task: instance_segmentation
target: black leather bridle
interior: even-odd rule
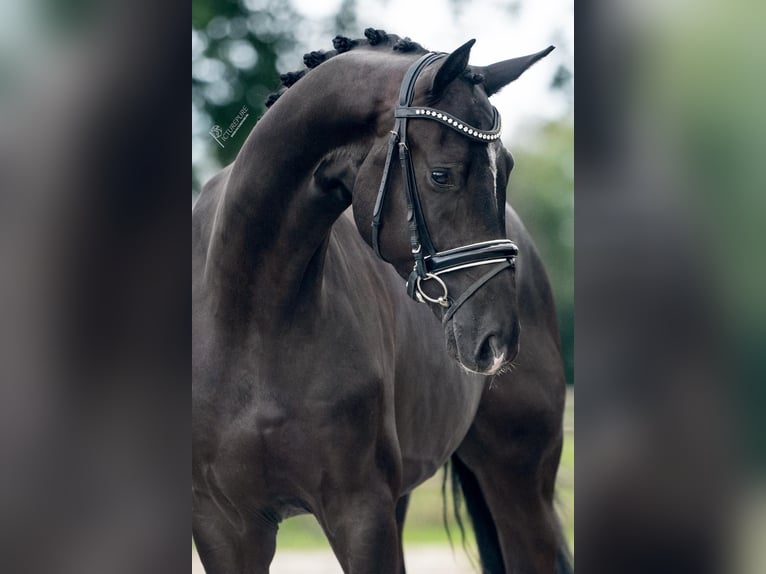
[[[411,106],[414,94],[415,83],[419,74],[429,65],[446,54],[429,52],[417,60],[406,72],[400,90],[398,105],[395,111],[395,123],[391,134],[382,178],[373,213],[372,228],[372,245],[377,255],[383,259],[380,248],[380,230],[389,174],[394,151],[397,147],[403,176],[403,185],[406,199],[411,248],[415,263],[407,282],[407,294],[417,301],[437,303],[448,309],[443,318],[444,324],[450,319],[456,310],[482,286],[493,277],[506,269],[514,267],[519,248],[509,239],[498,239],[471,244],[440,252],[435,249],[428,232],[418,193],[414,169],[407,144],[407,119],[427,119],[436,121],[475,141],[490,143],[500,138],[500,116],[493,106],[493,127],[488,131],[477,129],[447,113],[433,108]],[[466,268],[492,264],[498,265],[478,279],[456,301],[450,297],[446,285],[438,276]],[[434,279],[442,287],[443,293],[439,298],[431,298],[422,291],[421,282]]]

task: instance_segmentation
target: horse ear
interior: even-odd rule
[[[500,62],[482,68],[478,68],[474,71],[483,75],[485,79],[483,85],[488,96],[495,94],[502,88],[516,79],[525,71],[535,63],[546,56],[555,49],[553,45],[537,53],[526,56],[511,59]]]
[[[471,49],[476,40],[473,38],[450,54],[439,69],[433,81],[431,89],[431,95],[436,98],[440,96],[448,85],[460,75],[464,72],[467,67]]]

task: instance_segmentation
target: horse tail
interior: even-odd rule
[[[447,524],[446,487],[448,476],[452,482],[452,494],[454,516],[461,534],[462,544],[465,550],[465,531],[460,510],[464,499],[474,531],[480,558],[482,574],[506,574],[496,527],[478,482],[474,474],[454,453],[445,466],[445,473],[442,485],[442,493],[444,500],[444,518],[448,536],[452,545],[452,539]],[[572,556],[559,521],[558,526],[559,542],[556,563],[556,574],[574,574]]]
[[[468,468],[457,456],[453,454],[449,466],[449,471],[452,482],[452,491],[453,505],[456,521],[460,529],[463,543],[465,547],[465,533],[460,515],[461,499],[464,500],[474,531],[480,559],[482,574],[505,574],[504,566],[496,528],[485,499],[475,475]]]

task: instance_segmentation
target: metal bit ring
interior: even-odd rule
[[[448,288],[442,279],[436,275],[431,273],[427,273],[423,279],[419,275],[416,280],[416,284],[417,294],[421,300],[424,300],[429,302],[438,304],[445,308],[450,306],[448,299]],[[428,280],[434,279],[443,289],[443,295],[435,299],[429,296],[422,290],[421,283],[421,279]]]

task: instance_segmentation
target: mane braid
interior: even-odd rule
[[[305,54],[303,58],[304,63],[309,69],[313,69],[319,65],[327,59],[327,53],[323,51],[312,51],[312,52]]]
[[[332,42],[334,47],[338,54],[346,52],[350,50],[354,47],[359,43],[357,40],[353,40],[349,38],[338,35],[334,38]]]
[[[298,80],[304,76],[307,70],[301,70],[296,72],[289,72],[281,75],[280,79],[284,87],[288,88],[295,84]]]
[[[286,90],[281,90],[278,92],[270,93],[265,102],[265,107],[270,108],[284,92]]]
[[[393,45],[393,50],[405,53],[409,52],[423,49],[421,45],[413,41],[408,37],[399,40]]]
[[[339,35],[332,40],[334,50],[324,51],[312,51],[305,54],[303,58],[305,69],[279,75],[283,88],[269,95],[265,102],[266,107],[270,108],[286,90],[292,86],[310,71],[335,56],[358,48],[383,49],[387,47],[399,53],[426,52],[425,47],[407,37],[402,38],[394,34],[390,34],[381,29],[367,28],[364,32],[365,38],[353,39]],[[480,83],[483,79],[477,80],[478,74],[472,80],[467,74],[466,79],[475,83]]]
[[[364,35],[368,40],[370,45],[374,46],[380,43],[388,40],[388,34],[383,30],[377,30],[373,28],[368,28],[364,30]]]

